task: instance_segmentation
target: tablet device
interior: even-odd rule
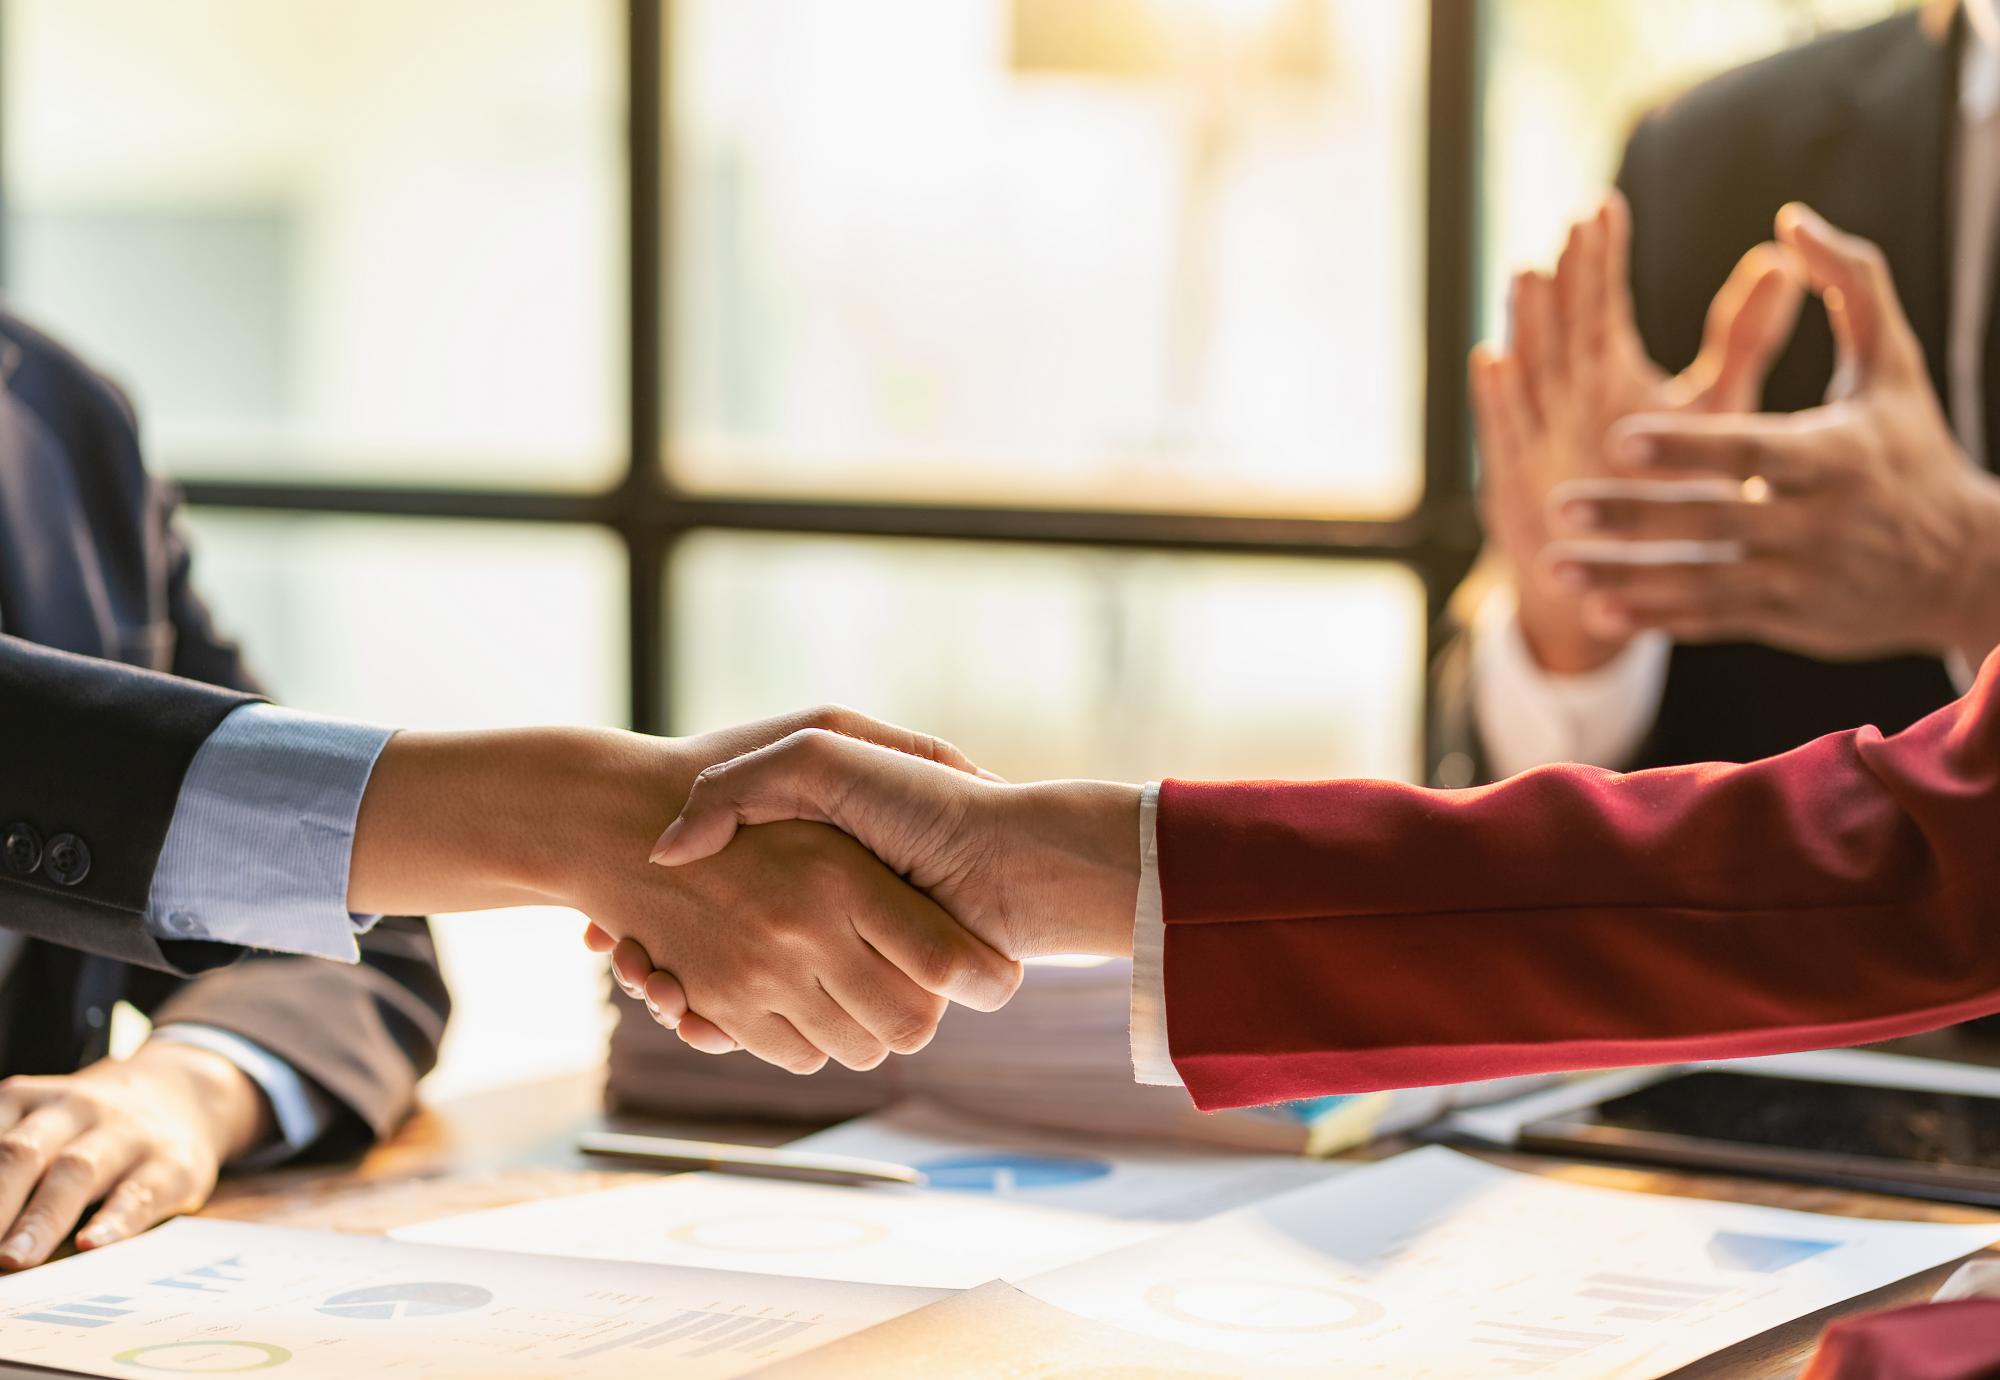
[[[1761,1176],[1987,1206],[2000,1206],[2000,1097],[1984,1092],[1791,1078],[1702,1066],[1658,1079],[1591,1104],[1557,1112],[1520,1126],[1516,1143],[1520,1148]]]

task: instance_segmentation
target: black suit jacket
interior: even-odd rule
[[[1628,143],[1618,181],[1633,208],[1633,284],[1638,325],[1651,355],[1671,372],[1685,367],[1698,352],[1706,307],[1744,251],[1772,236],[1775,212],[1796,199],[1882,246],[1943,398],[1950,284],[1949,198],[1960,18],[1934,5],[1859,30],[1837,34],[1721,75],[1643,117]],[[1942,662],[1925,657],[1829,664],[1756,644],[1677,645],[1671,659],[1661,710],[1636,767],[1709,760],[1748,761],[1785,751],[1821,735],[1866,724],[1896,732],[1957,697]],[[1770,378],[1764,401],[1770,411],[1794,411],[1822,402],[1833,364],[1833,343],[1823,308],[1814,300]],[[1470,718],[1470,665],[1461,639],[1439,661],[1440,741],[1481,759]],[[1989,419],[2000,389],[1988,386]]]
[[[412,1105],[416,1080],[433,1065],[449,1006],[426,921],[388,917],[362,940],[358,966],[239,952],[227,946],[154,941],[141,924],[154,870],[185,772],[197,748],[229,712],[256,697],[256,687],[235,646],[218,634],[193,586],[171,490],[146,474],[130,409],[116,389],[55,342],[0,312],[0,620],[0,830],[23,828],[36,847],[0,849],[0,924],[31,937],[7,984],[6,1072],[62,1072],[103,1054],[111,1004],[126,999],[159,1022],[198,1022],[240,1034],[276,1054],[320,1086],[345,1110],[324,1149],[342,1149],[392,1130]],[[64,834],[80,841],[90,861],[82,876],[52,861]]]

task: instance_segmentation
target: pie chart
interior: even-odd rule
[[[492,1292],[479,1286],[445,1282],[413,1282],[366,1287],[332,1295],[317,1310],[331,1316],[359,1319],[392,1319],[451,1314],[483,1307],[494,1299]]]
[[[1005,1194],[1071,1186],[1104,1178],[1112,1173],[1113,1165],[1101,1160],[1079,1157],[1065,1157],[1010,1153],[990,1153],[941,1158],[916,1165],[932,1188],[963,1192]]]

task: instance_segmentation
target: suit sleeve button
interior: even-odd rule
[[[38,832],[26,823],[14,823],[7,827],[4,842],[0,842],[0,858],[9,872],[19,876],[31,875],[41,867],[43,856],[43,844]]]
[[[44,869],[49,878],[63,886],[72,887],[81,883],[90,874],[91,856],[87,845],[75,835],[64,833],[51,838],[47,847]]]

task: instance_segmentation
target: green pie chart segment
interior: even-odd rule
[[[291,1360],[292,1353],[285,1348],[268,1343],[227,1340],[198,1340],[145,1345],[118,1353],[112,1358],[115,1362],[161,1373],[189,1375],[214,1375],[237,1374],[273,1369]]]

